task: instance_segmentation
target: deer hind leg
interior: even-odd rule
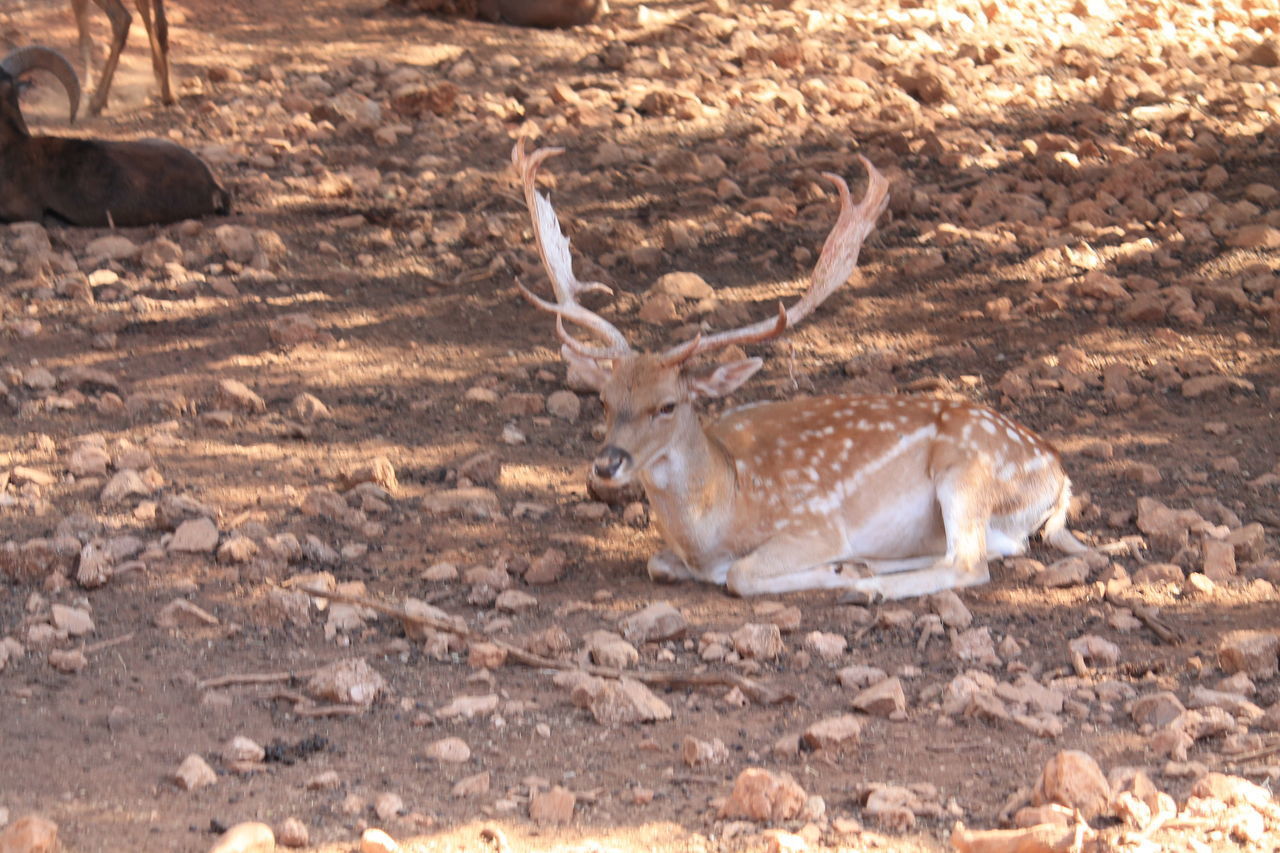
[[[853,579],[844,584],[850,591],[849,599],[876,596],[892,600],[931,594],[944,590],[983,584],[989,580],[987,532],[990,519],[990,472],[981,460],[972,460],[939,473],[936,478],[936,493],[946,536],[946,553],[925,568]]]
[[[97,87],[91,100],[89,109],[92,115],[99,115],[106,105],[113,77],[127,39],[132,17],[121,0],[95,0],[105,11],[111,23],[112,37],[110,52],[102,70]]]
[[[819,589],[848,588],[850,577],[840,573],[834,564],[842,557],[838,537],[812,534],[802,539],[786,537],[768,541],[752,552],[734,561],[729,568],[725,583],[730,593],[740,596],[775,594]]]
[[[175,100],[171,89],[168,54],[168,29],[163,0],[135,0],[149,39],[153,69],[161,94],[161,99],[164,104],[173,104]]]

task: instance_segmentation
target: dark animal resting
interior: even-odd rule
[[[175,99],[171,90],[168,55],[168,29],[163,0],[133,0],[149,37],[153,68],[163,104],[173,104]],[[122,0],[93,0],[109,17],[112,33],[110,51],[89,106],[90,115],[98,115],[105,107],[116,68],[126,43],[132,19]],[[91,76],[91,40],[88,17],[88,0],[71,0],[79,34],[79,45],[87,82]]]
[[[561,28],[581,25],[591,22],[604,7],[604,0],[391,0],[395,4],[416,11],[472,18],[520,26],[544,28]]]
[[[68,91],[71,119],[75,118],[81,90],[73,67],[58,51],[35,45],[13,51],[0,62],[0,222],[39,221],[49,215],[79,226],[131,226],[167,223],[229,211],[230,196],[215,179],[207,165],[189,150],[167,140],[111,141],[30,135],[19,107],[18,79],[37,68],[52,73]]]

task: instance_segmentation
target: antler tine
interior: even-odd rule
[[[847,183],[840,176],[833,173],[822,174],[837,187],[840,201],[840,214],[826,240],[811,277],[809,288],[796,303],[785,311],[780,304],[778,317],[733,330],[728,330],[701,338],[697,345],[690,347],[688,342],[673,347],[664,354],[664,358],[688,359],[695,355],[734,344],[753,343],[778,336],[789,326],[794,326],[810,314],[847,280],[857,263],[861,246],[888,204],[888,180],[862,155],[857,156],[869,175],[867,187],[861,202],[854,207]]]
[[[563,232],[548,198],[536,190],[537,173],[543,161],[562,152],[563,148],[540,148],[527,155],[522,138],[512,149],[512,162],[521,178],[526,204],[531,216],[537,247],[556,296],[554,303],[536,296],[517,281],[522,293],[537,307],[556,314],[558,318],[557,331],[562,340],[576,352],[594,359],[617,358],[633,351],[624,334],[602,317],[581,305],[577,300],[580,294],[595,291],[613,292],[601,282],[580,282],[573,272],[569,241]],[[591,347],[573,338],[562,323],[567,320],[593,333],[606,341],[605,347]]]

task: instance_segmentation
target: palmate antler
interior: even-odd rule
[[[536,190],[536,176],[543,161],[563,152],[563,148],[541,148],[527,155],[521,138],[512,149],[512,162],[521,177],[526,203],[530,212],[538,250],[556,297],[553,303],[538,297],[517,280],[516,284],[524,295],[536,306],[557,315],[557,332],[563,343],[581,355],[598,360],[617,358],[633,352],[624,334],[602,317],[579,304],[577,299],[580,294],[594,291],[613,292],[601,282],[580,282],[574,274],[568,240],[563,233],[549,200]],[[608,343],[603,347],[588,346],[572,336],[565,327],[565,321],[576,324],[596,334]]]
[[[712,350],[771,339],[807,317],[847,280],[857,263],[861,247],[888,203],[888,181],[865,157],[857,155],[869,177],[862,201],[854,207],[847,183],[835,173],[823,173],[837,188],[840,200],[840,215],[827,237],[805,293],[788,309],[779,303],[776,317],[740,328],[694,338],[665,350],[660,357],[665,364],[675,365]],[[560,148],[542,148],[527,156],[522,139],[513,148],[512,159],[521,177],[541,257],[556,295],[555,304],[540,298],[516,281],[523,294],[538,307],[557,314],[557,329],[563,343],[579,354],[599,360],[618,358],[633,352],[624,335],[608,321],[577,303],[578,294],[598,290],[612,292],[600,282],[579,283],[573,272],[568,239],[564,236],[548,199],[537,192],[534,181],[542,161],[564,151]],[[597,334],[609,343],[604,347],[590,347],[569,335],[563,322],[569,321]]]

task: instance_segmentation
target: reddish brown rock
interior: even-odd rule
[[[735,781],[733,791],[720,810],[720,818],[745,819],[760,822],[773,822],[792,819],[798,816],[806,804],[807,794],[790,775],[785,773],[775,774],[762,768],[747,768],[740,773]]]
[[[1094,759],[1086,753],[1074,750],[1069,750],[1058,753],[1047,763],[1032,793],[1032,805],[1055,803],[1080,810],[1086,820],[1091,821],[1099,815],[1109,813],[1111,793],[1109,783]]]

